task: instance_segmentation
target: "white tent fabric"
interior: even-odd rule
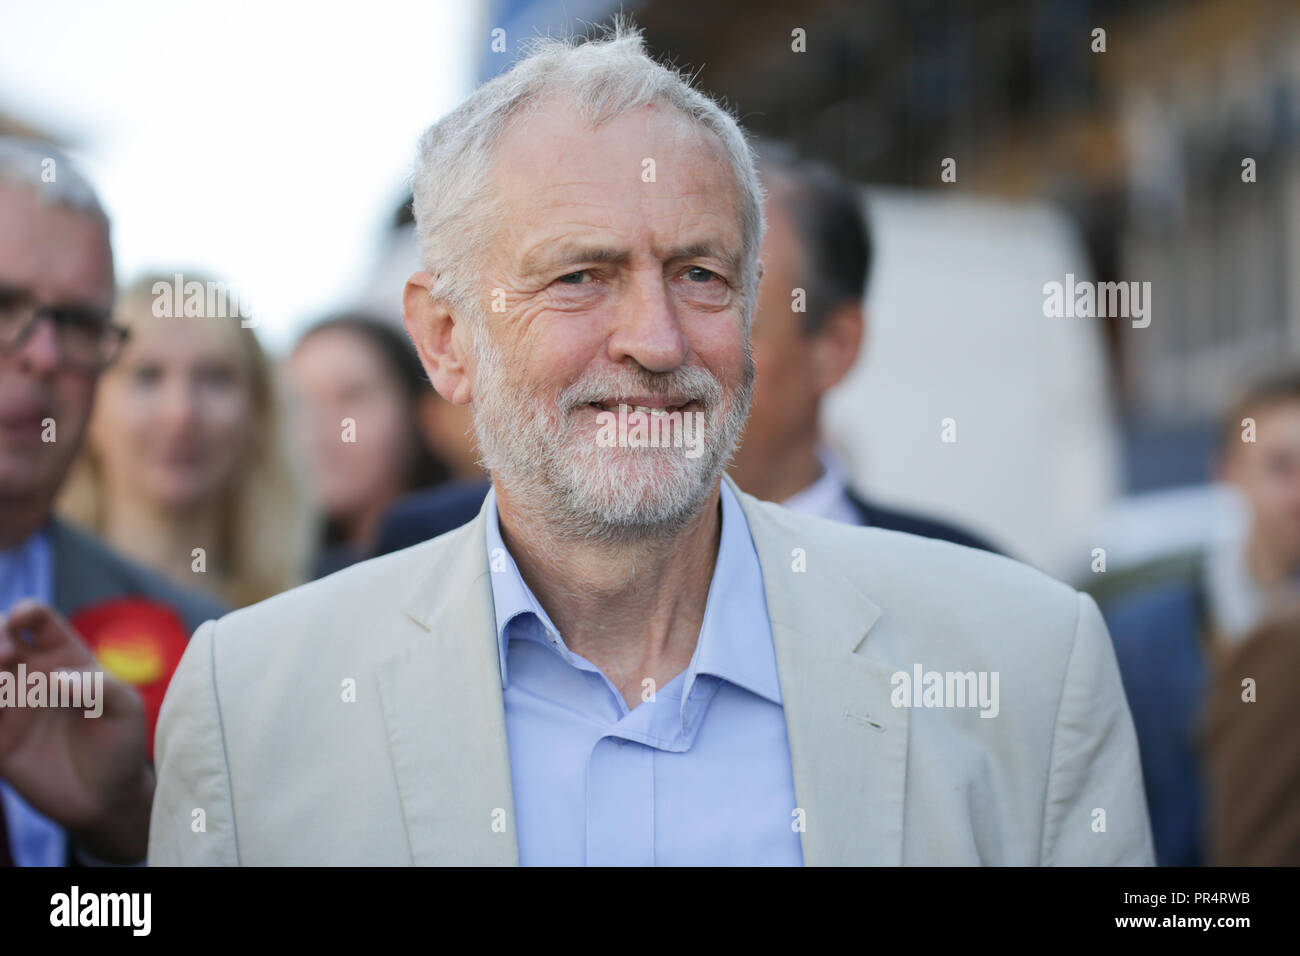
[[[1075,572],[1094,546],[1100,517],[1119,492],[1119,448],[1109,396],[1102,319],[1044,317],[1044,283],[1090,279],[1086,254],[1073,224],[1050,207],[891,190],[872,190],[867,196],[876,254],[868,301],[867,330],[859,363],[825,403],[823,419],[829,441],[844,456],[858,490],[885,503],[912,507],[955,520],[988,536],[1017,557],[1060,577]],[[947,418],[955,425],[955,442],[942,440]]]

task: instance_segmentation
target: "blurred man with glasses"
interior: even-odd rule
[[[170,620],[185,634],[221,609],[205,599],[184,593],[118,556],[93,539],[52,518],[52,505],[81,441],[91,410],[98,375],[118,354],[126,333],[110,322],[115,280],[108,221],[91,187],[62,156],[46,144],[0,137],[0,865],[59,865],[78,862],[138,862],[143,860],[155,777],[147,755],[144,706],[133,688],[105,673],[99,716],[77,707],[32,706],[33,675],[69,670],[87,674],[101,670],[85,639],[68,622],[69,617],[123,607]]]

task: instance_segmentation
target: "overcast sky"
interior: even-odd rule
[[[478,0],[376,0],[342,6],[273,0],[205,2],[193,0],[0,0],[0,111],[65,141],[94,180],[113,219],[119,281],[128,281],[145,269],[200,269],[232,282],[255,302],[264,343],[280,351],[303,323],[347,302],[370,270],[380,237],[402,194],[418,134],[469,93],[485,41]]]

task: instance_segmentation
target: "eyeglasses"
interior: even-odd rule
[[[64,365],[97,371],[108,366],[117,358],[129,334],[128,329],[111,324],[109,311],[77,306],[45,306],[38,304],[30,294],[21,289],[0,285],[0,352],[16,351],[24,345],[42,318],[48,318],[53,323]]]

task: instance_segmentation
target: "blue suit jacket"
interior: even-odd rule
[[[941,540],[998,554],[1005,553],[983,539],[955,525],[910,512],[886,508],[861,498],[851,490],[847,493],[850,501],[860,514],[863,525]]]
[[[389,508],[382,521],[372,556],[377,556],[403,549],[438,536],[469,522],[477,516],[490,485],[489,480],[448,483],[404,497]]]
[[[1129,594],[1101,607],[1110,631],[1137,734],[1158,866],[1195,866],[1204,863],[1204,785],[1200,755],[1200,737],[1210,671],[1204,644],[1207,628],[1206,598],[1198,574]]]

